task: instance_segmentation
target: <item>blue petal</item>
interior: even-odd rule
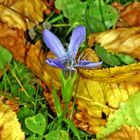
[[[53,59],[49,58],[46,60],[46,63],[51,66],[59,68],[64,69],[64,65],[58,60]]]
[[[80,60],[76,66],[75,64],[75,67],[88,68],[94,68],[99,66],[103,63],[102,62],[98,62],[96,63],[84,60]]]
[[[85,28],[84,26],[79,26],[73,30],[71,38],[70,43],[68,47],[68,55],[73,58],[75,58],[78,50],[81,44],[84,40],[85,36],[86,33]]]
[[[44,29],[43,34],[43,39],[48,48],[57,56],[59,60],[61,60],[65,59],[65,58],[67,55],[67,53],[66,53],[64,48],[61,42],[60,41],[53,33],[46,29]]]

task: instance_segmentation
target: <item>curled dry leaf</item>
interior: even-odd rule
[[[113,6],[117,8],[120,12],[120,18],[117,24],[117,27],[121,27],[136,26],[140,26],[140,13],[139,15],[140,11],[140,2],[134,2],[126,7],[125,7],[120,4],[116,2],[112,4]]]
[[[113,133],[107,137],[106,137],[100,140],[139,140],[140,138],[140,128],[138,127],[136,127],[125,125],[123,126],[117,131]]]
[[[23,132],[21,131],[20,124],[18,121],[17,116],[16,118],[16,113],[12,111],[9,107],[5,105],[1,102],[0,103],[0,140],[13,140],[17,139],[20,140],[24,140],[25,138],[25,136]]]
[[[44,2],[41,0],[8,0],[0,0],[0,20],[6,23],[11,27],[14,27],[25,30],[30,28],[36,24],[43,21],[43,11],[46,10],[46,6]]]
[[[26,47],[25,47],[27,42],[25,38],[25,34],[24,34],[23,30],[11,28],[8,27],[7,24],[5,24],[1,22],[0,23],[0,45],[4,46],[6,48],[11,51],[15,59],[23,63],[25,61],[26,51]]]

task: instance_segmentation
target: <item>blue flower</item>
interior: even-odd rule
[[[46,62],[48,65],[63,69],[64,70],[76,70],[74,69],[78,67],[83,68],[93,68],[101,65],[102,63],[103,62],[98,62],[96,63],[85,60],[78,60],[78,63],[76,60],[76,55],[81,44],[84,40],[86,32],[84,26],[79,26],[73,30],[72,35],[70,40],[70,44],[68,46],[68,50],[66,51],[63,46],[59,39],[51,32],[49,30],[45,29],[44,28],[43,35],[43,39],[48,48],[56,55],[58,59],[54,59],[48,58],[46,61]]]

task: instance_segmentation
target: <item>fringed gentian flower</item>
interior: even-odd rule
[[[101,65],[102,63],[103,62],[98,62],[96,63],[85,60],[78,60],[78,63],[76,60],[76,55],[79,48],[81,44],[84,40],[86,32],[84,26],[79,26],[73,30],[72,35],[70,40],[70,44],[68,46],[68,50],[66,51],[63,46],[59,39],[51,32],[49,30],[45,29],[43,32],[43,39],[48,48],[56,55],[58,59],[54,59],[48,58],[46,61],[46,62],[48,65],[63,69],[64,70],[76,70],[74,69],[78,67],[83,68],[93,68]]]

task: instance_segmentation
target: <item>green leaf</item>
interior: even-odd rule
[[[83,21],[83,17],[85,13],[87,5],[87,2],[82,2],[79,0],[56,0],[55,3],[56,8],[62,10],[63,13],[66,18],[68,18],[70,23],[73,24],[81,24]]]
[[[97,135],[97,138],[102,138],[114,132],[123,125],[125,124],[133,126],[140,127],[140,92],[139,92],[135,93],[136,94],[130,96],[130,97],[125,103],[121,103],[119,109],[115,111],[115,113],[110,116],[106,125],[106,127],[103,127]]]
[[[54,102],[56,110],[56,111],[58,118],[62,116],[62,110],[61,105],[59,99],[59,98],[55,89],[53,88],[52,90]]]
[[[105,30],[110,28],[111,27],[118,21],[119,15],[116,9],[110,5],[106,4],[105,4],[103,0],[94,0],[96,1],[90,0],[88,3],[89,7],[85,15],[86,22],[86,26],[88,31],[88,34],[92,32],[98,32],[105,31]]]
[[[116,54],[116,55],[119,59],[121,61],[125,64],[130,64],[137,63],[137,60],[131,56],[128,55],[123,53],[118,53],[120,54]]]
[[[44,132],[46,127],[46,121],[44,116],[40,113],[38,113],[38,114],[32,117],[29,117],[25,119],[25,124],[28,129],[34,133],[36,133],[40,135],[43,135]]]
[[[101,21],[98,19],[91,16],[87,14],[86,15],[85,19],[86,21],[86,26],[88,36],[90,33],[97,32],[105,31],[106,29],[103,24],[102,21]]]
[[[19,112],[17,113],[17,117],[21,120],[23,120],[28,117],[33,115],[34,113],[32,109],[25,107],[21,107]]]
[[[60,130],[60,136],[59,140],[69,140],[69,136],[68,132],[64,130]]]
[[[87,34],[94,32],[105,31],[105,30],[110,28],[111,27],[118,21],[119,15],[116,9],[110,5],[106,4],[105,4],[103,0],[90,0],[82,2],[79,0],[56,0],[55,3],[56,8],[61,10],[66,18],[68,18],[68,19],[70,23],[73,27],[77,25],[85,25],[87,30]]]
[[[25,133],[27,135],[31,134],[30,135],[33,133],[28,129],[27,128],[25,125],[25,118],[30,117],[28,116],[33,116],[34,115],[34,111],[32,109],[25,107],[21,107],[19,113],[18,111],[17,116],[20,121],[22,128],[22,129]]]
[[[123,53],[113,54],[115,53],[108,52],[102,47],[98,44],[95,44],[95,50],[96,54],[100,57],[103,62],[103,65],[102,66],[106,67],[113,66],[117,66],[126,65],[130,64],[137,63],[137,60],[131,56],[128,55]]]
[[[46,135],[45,136],[45,140],[58,140],[56,139],[61,140],[69,140],[69,136],[67,132],[63,130],[55,130],[50,132]]]
[[[43,139],[38,137],[32,136],[26,139],[27,140],[43,140]]]
[[[115,56],[111,53],[108,52],[102,47],[98,44],[95,45],[95,50],[96,54],[100,57],[103,62],[111,66],[118,66],[122,64],[120,60]]]
[[[6,49],[4,47],[0,46],[0,70],[4,69],[7,64],[11,62],[12,58],[12,54]]]
[[[78,130],[75,126],[73,122],[69,119],[68,118],[64,118],[63,120],[69,127],[76,136],[77,136],[78,140],[80,140],[80,135]]]
[[[55,140],[59,138],[60,136],[59,131],[55,130],[48,133],[48,134],[44,136],[45,138],[45,140]]]

